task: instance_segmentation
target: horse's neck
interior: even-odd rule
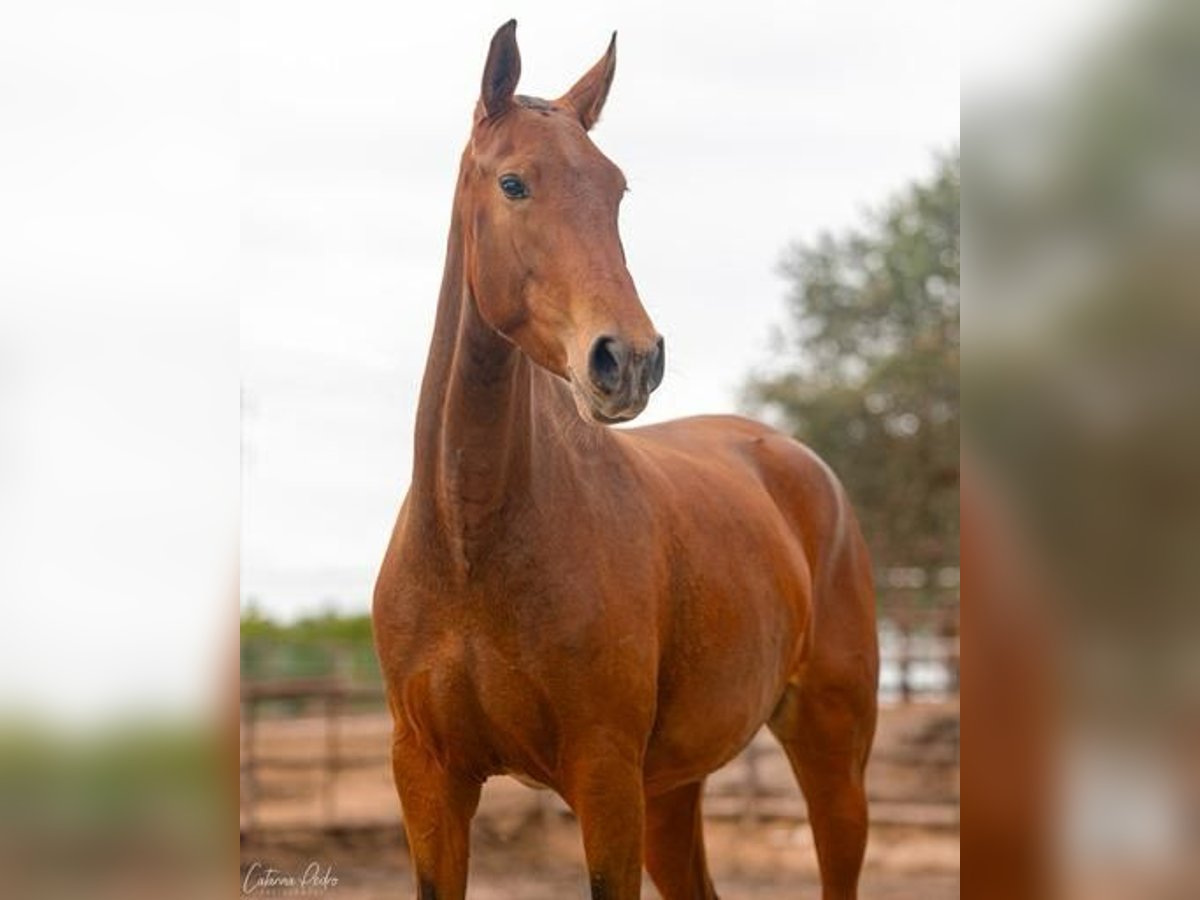
[[[483,322],[464,277],[462,236],[456,209],[451,231],[434,333],[421,390],[415,438],[413,480],[408,504],[410,520],[459,567],[469,570],[473,559],[501,531],[500,513],[514,497],[529,492],[531,485],[536,440],[551,430],[536,427],[535,418],[556,420],[561,413],[551,401],[557,392],[535,383],[543,377],[520,351]]]

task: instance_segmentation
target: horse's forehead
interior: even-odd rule
[[[572,168],[583,168],[589,165],[602,165],[606,157],[593,145],[572,111],[538,98],[518,97],[516,113],[509,121],[500,151],[525,155],[545,165],[560,162]]]
[[[624,182],[619,167],[593,143],[572,109],[539,98],[518,97],[513,107],[490,126],[485,123],[472,144],[476,163],[488,171],[513,170],[534,177],[543,184],[572,184],[572,196],[581,196],[582,190],[595,198],[595,193]]]

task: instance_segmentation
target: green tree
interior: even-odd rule
[[[939,159],[931,178],[912,184],[860,227],[841,235],[821,234],[815,242],[793,244],[785,253],[780,269],[789,282],[787,322],[778,332],[779,355],[771,371],[753,375],[746,388],[746,402],[756,412],[768,415],[823,456],[841,477],[854,503],[878,569],[913,566],[929,570],[958,563],[960,167],[957,151]]]

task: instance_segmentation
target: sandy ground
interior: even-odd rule
[[[261,765],[253,820],[243,807],[242,871],[252,886],[267,865],[297,880],[312,864],[338,881],[296,889],[258,887],[253,896],[329,896],[338,900],[380,900],[412,896],[412,882],[394,790],[387,765],[388,722],[384,715],[346,717],[338,723],[340,752],[349,763],[336,779],[318,768],[304,769],[294,764],[320,757],[328,747],[324,721],[317,719],[260,722],[254,742],[260,759],[277,759],[285,764]],[[863,900],[941,900],[958,896],[959,852],[957,822],[957,706],[940,704],[884,709],[868,781],[874,819],[861,890]],[[768,900],[820,896],[815,856],[802,802],[782,753],[765,732],[752,743],[753,768],[743,755],[710,779],[706,801],[706,844],[712,872],[722,898]],[[506,777],[489,780],[473,828],[469,897],[473,900],[553,900],[588,897],[578,825],[558,799],[546,791],[533,791]],[[647,880],[643,897],[659,896]],[[748,799],[754,781],[756,801]]]

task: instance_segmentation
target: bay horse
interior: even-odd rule
[[[625,178],[589,139],[613,79],[616,43],[563,97],[548,101],[514,94],[522,66],[511,20],[491,40],[469,142],[462,153],[435,326],[417,411],[412,479],[377,580],[373,606],[374,635],[394,722],[393,767],[420,900],[463,900],[466,891],[469,827],[486,778],[505,773],[555,789],[578,816],[594,900],[639,898],[643,865],[666,900],[716,897],[703,848],[701,802],[705,776],[733,759],[765,722],[782,743],[808,804],[825,900],[855,897],[868,829],[863,774],[874,732],[878,666],[871,564],[844,491],[828,467],[803,445],[763,425],[732,416],[696,417],[624,431],[605,427],[637,417],[664,375],[664,344],[639,300],[617,231]]]

